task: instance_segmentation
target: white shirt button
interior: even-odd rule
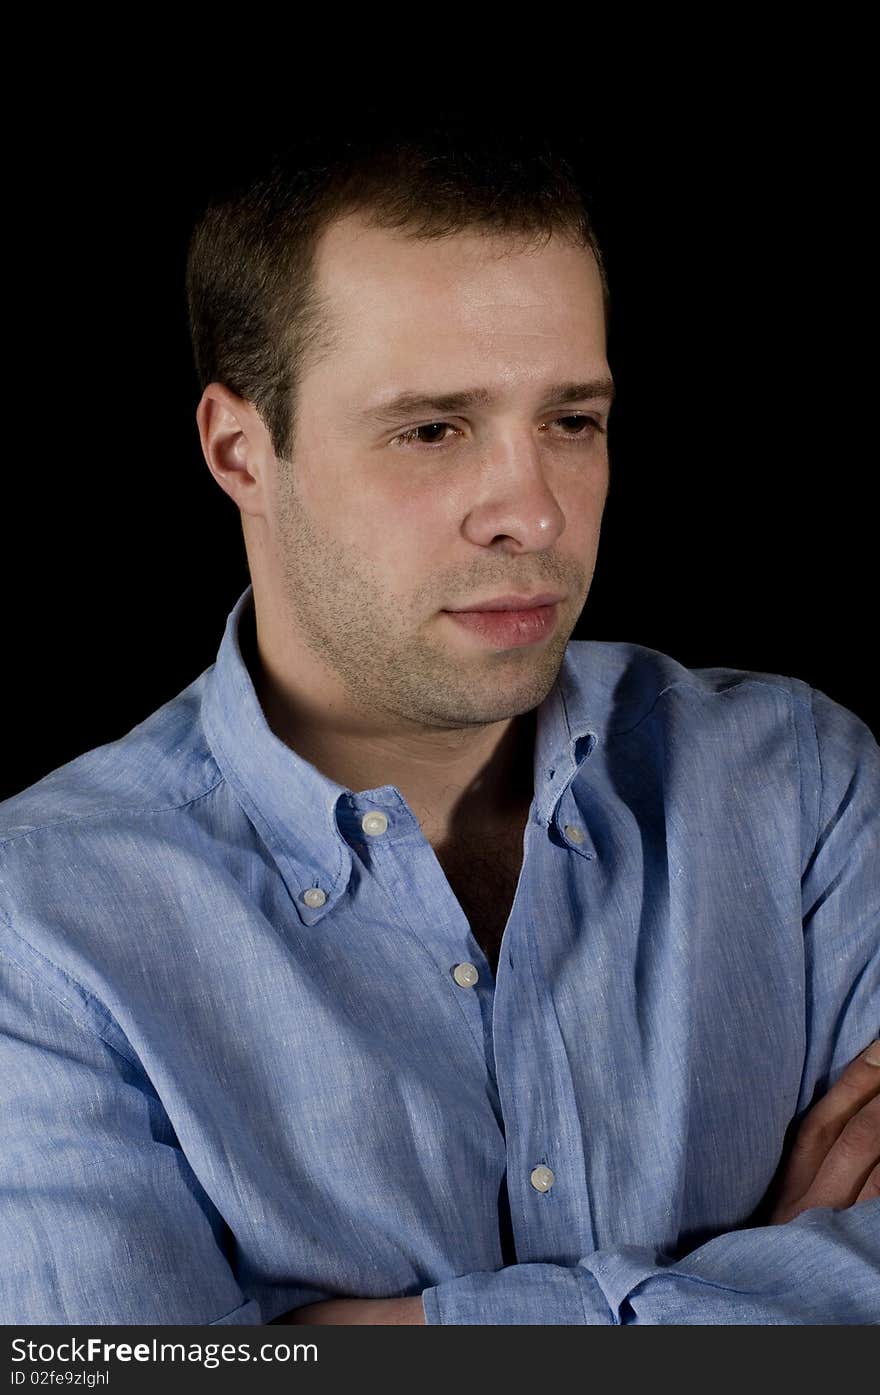
[[[312,908],[318,908],[324,905],[326,901],[326,894],[319,888],[314,887],[308,889],[303,893],[302,898],[306,905]]]
[[[361,827],[368,835],[377,836],[385,833],[388,826],[388,820],[386,815],[379,811],[373,811],[364,815],[361,820]]]
[[[554,1174],[550,1168],[546,1166],[541,1165],[534,1168],[530,1175],[530,1181],[532,1186],[539,1192],[546,1192],[551,1188],[555,1180]]]
[[[579,844],[583,842],[585,837],[584,833],[579,827],[572,825],[566,825],[564,831],[567,837],[574,843]]]
[[[476,967],[471,963],[466,963],[457,964],[453,970],[453,977],[457,984],[462,987],[473,987],[478,981],[479,977],[479,973]]]

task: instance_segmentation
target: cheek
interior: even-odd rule
[[[599,528],[608,493],[609,483],[609,473],[607,457],[596,462],[593,468],[588,471],[578,485],[576,492],[576,508],[585,528],[592,534],[597,533]]]
[[[450,543],[456,536],[453,512],[437,490],[416,490],[410,485],[405,487],[399,483],[363,497],[358,524],[360,540],[368,538],[371,557],[382,560],[391,574],[391,583],[396,591],[407,592],[423,577],[430,575],[448,554]]]
[[[548,475],[547,480],[548,486],[566,519],[566,530],[576,530],[585,535],[594,533],[600,521],[607,495],[609,482],[607,462],[600,458],[585,461],[579,468]]]
[[[356,461],[345,463],[338,460],[325,469],[304,472],[298,490],[303,511],[310,517],[315,531],[333,542],[375,578],[383,578],[389,593],[407,595],[436,569],[456,532],[451,503],[435,488],[416,487],[412,482],[390,474],[383,480],[375,471],[368,474]]]

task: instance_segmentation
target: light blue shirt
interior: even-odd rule
[[[254,624],[250,586],[231,612],[215,664],[121,739],[86,753],[0,805],[2,1151],[0,1155],[0,1321],[9,1324],[259,1324],[319,1298],[423,1295],[428,1324],[867,1324],[880,1322],[880,1200],[808,1211],[782,1227],[749,1223],[777,1168],[787,1128],[876,1034],[880,1023],[880,750],[860,719],[798,679],[719,668],[694,670],[638,644],[570,641],[556,685],[537,711],[533,795],[519,880],[494,977],[419,822],[395,785],[352,793],[288,748],[269,729],[242,654],[240,624]],[[505,1207],[515,1250],[503,1242]]]

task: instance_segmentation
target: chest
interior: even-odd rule
[[[523,822],[516,821],[507,829],[484,832],[479,836],[443,842],[435,847],[435,853],[447,879],[470,925],[472,934],[488,959],[492,972],[496,972],[502,938],[511,910],[522,865],[523,847]]]

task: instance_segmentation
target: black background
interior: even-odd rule
[[[614,96],[592,99],[585,87],[528,109],[469,104],[476,120],[531,120],[580,139],[578,158],[608,267],[613,303],[608,357],[619,389],[610,430],[612,484],[593,587],[574,637],[633,641],[664,651],[688,665],[720,665],[801,676],[880,729],[874,669],[876,519],[872,488],[876,454],[868,385],[871,363],[868,304],[870,148],[856,104],[818,85],[789,93],[779,79],[752,72],[723,88],[695,80],[676,93],[623,83]],[[120,736],[213,663],[228,612],[248,580],[238,512],[203,464],[194,418],[198,395],[190,359],[183,280],[187,238],[202,197],[283,133],[361,123],[366,107],[342,84],[288,92],[267,117],[265,103],[169,104],[159,84],[148,94],[120,82],[55,107],[49,124],[6,153],[15,253],[7,261],[7,438],[3,581],[7,625],[1,798],[11,794],[83,751]]]

